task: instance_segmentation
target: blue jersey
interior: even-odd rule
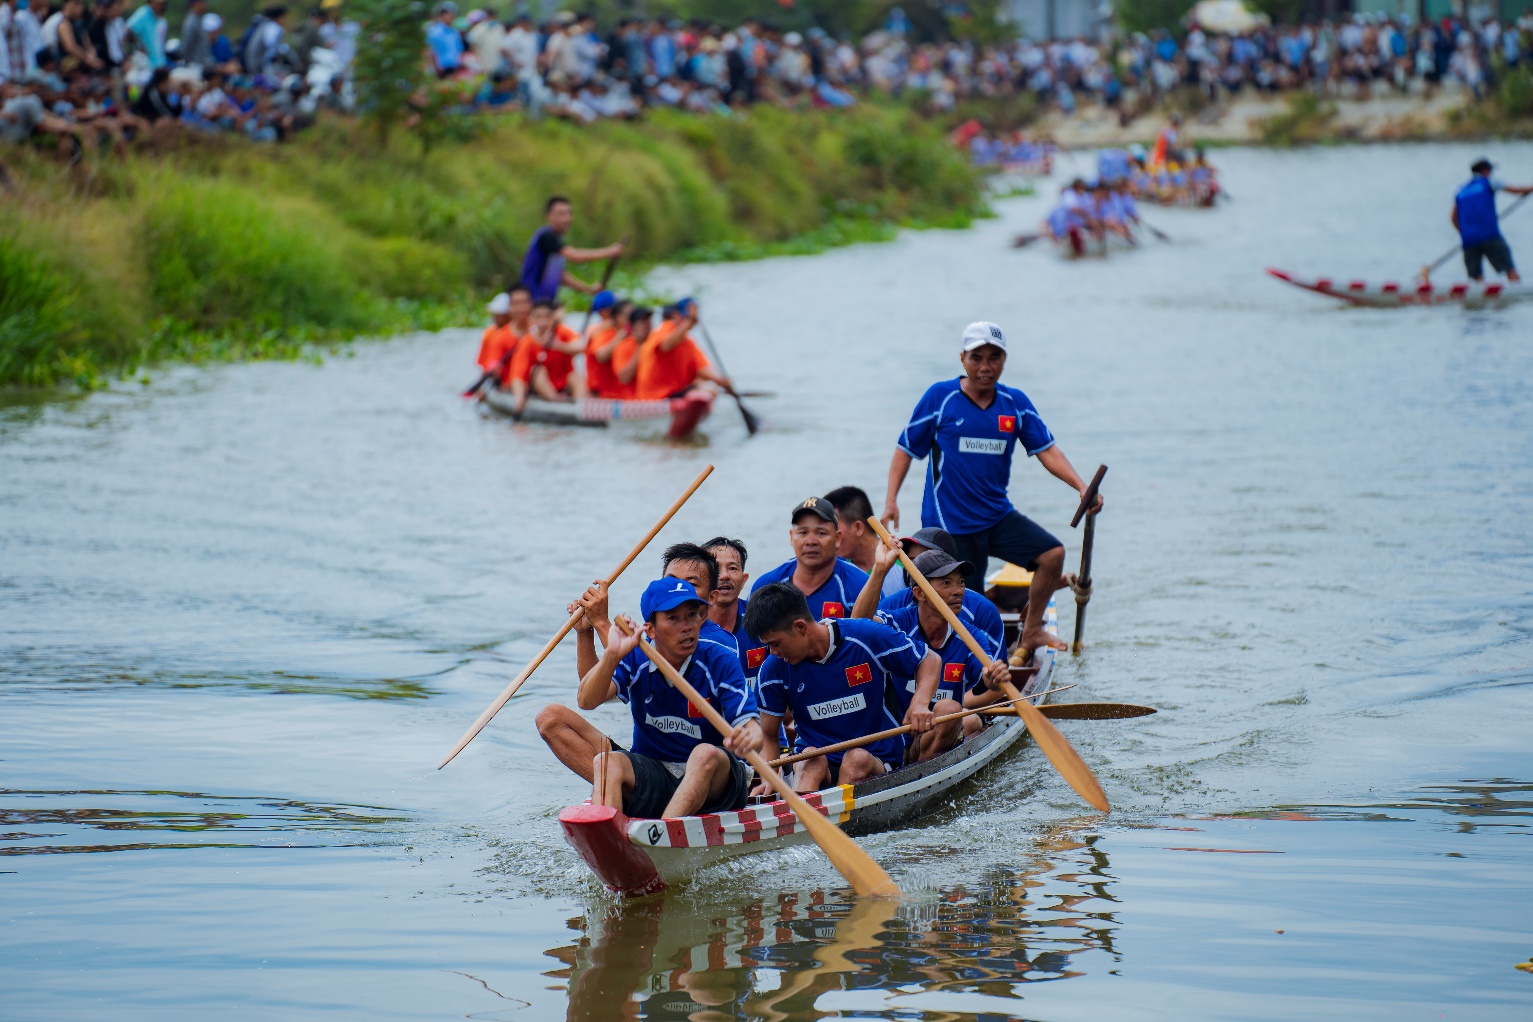
[[[811,615],[817,620],[828,618],[840,619],[849,617],[857,597],[868,579],[868,575],[849,561],[837,557],[832,575],[814,592],[805,594]],[[777,582],[792,582],[797,560],[790,560],[755,579],[753,589]]]
[[[659,672],[641,649],[635,649],[621,660],[613,675],[619,698],[629,706],[635,720],[631,751],[667,762],[684,763],[694,747],[700,744],[722,745],[722,737],[707,721]],[[693,655],[680,668],[681,675],[735,727],[757,717],[757,701],[741,672],[735,651],[719,643],[700,640]]]
[[[1498,216],[1495,204],[1495,193],[1503,186],[1484,175],[1477,174],[1455,195],[1455,207],[1462,244],[1466,247],[1483,243],[1500,237]]]
[[[1001,659],[1004,647],[1004,626],[998,609],[995,604],[982,594],[965,588],[963,603],[958,614],[960,620],[992,659]],[[912,589],[906,588],[880,600],[878,610],[881,615],[916,607]]]
[[[566,260],[562,253],[564,246],[563,238],[546,225],[537,229],[530,240],[525,256],[520,278],[521,283],[530,289],[533,301],[556,301],[561,284]]]
[[[946,627],[946,637],[939,647],[928,642],[920,628],[918,607],[912,604],[897,610],[880,612],[879,619],[889,624],[913,639],[921,642],[937,653],[942,662],[937,690],[932,697],[932,702],[946,698],[961,703],[965,692],[977,685],[982,677],[983,667],[951,627]],[[917,685],[912,677],[902,688],[895,689],[900,701],[900,716],[903,720]]]
[[[791,708],[797,731],[795,751],[826,746],[899,726],[892,709],[897,704],[895,690],[904,689],[926,655],[926,645],[885,623],[868,619],[829,620],[830,647],[824,659],[791,665],[775,656],[768,656],[758,675],[763,711],[781,716]],[[886,764],[899,766],[903,758],[903,740],[897,735],[865,747]],[[842,754],[831,754],[828,758],[839,764]]]
[[[961,377],[933,384],[919,401],[897,445],[917,460],[930,456],[923,497],[922,527],[939,527],[954,535],[967,535],[987,530],[1013,509],[1007,494],[1013,454],[1019,442],[1029,457],[1053,447],[1055,440],[1025,393],[998,383],[991,406],[982,410],[961,390]]]

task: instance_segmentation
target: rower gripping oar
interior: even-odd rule
[[[745,424],[748,434],[753,436],[759,429],[759,420],[744,404],[740,394],[732,388],[728,392],[735,402]],[[732,380],[722,360],[707,328],[699,318],[697,324],[712,357],[720,372]]]
[[[771,766],[780,767],[820,756],[828,755],[863,746],[892,737],[908,734],[912,729],[910,725],[904,725],[818,748],[812,748],[771,761]],[[961,719],[995,709],[993,703],[985,706],[969,708],[953,713],[936,716],[933,720],[933,725]],[[1028,695],[1024,698],[1035,700],[1076,686],[1070,685]]]
[[[883,869],[845,833],[807,803],[758,752],[747,752],[743,757],[792,809],[800,822],[859,896],[900,897],[900,889]],[[734,730],[711,703],[703,699],[679,672],[655,650],[624,616],[619,616],[614,622],[626,635],[637,635],[639,646],[650,661],[708,722],[722,735],[728,735]]]
[[[459,754],[488,723],[578,622],[584,610],[577,610],[523,670],[481,714],[454,746],[438,768],[443,768]],[[713,465],[708,465],[628,554],[602,582],[607,589],[638,556],[703,483],[713,470]]]
[[[1455,255],[1462,251],[1462,243],[1451,248],[1429,265],[1424,265],[1421,271],[1420,278],[1423,282],[1429,282],[1431,274]],[[1506,209],[1498,214],[1498,220],[1504,219],[1510,215],[1533,195],[1533,192],[1520,197],[1509,205]]]
[[[1086,611],[1091,595],[1091,561],[1094,539],[1096,515],[1089,512],[1097,497],[1099,489],[1107,471],[1107,466],[1100,465],[1082,498],[1070,524],[1072,528],[1077,527],[1084,515],[1086,520],[1082,546],[1080,568],[1073,586],[1077,606],[1073,639],[1071,649],[1072,655],[1079,655],[1082,648]]]
[[[1026,701],[1014,684],[1007,680],[1000,684],[1007,697],[1018,710],[1035,742],[1066,781],[1085,801],[1103,812],[1110,812],[1110,805],[1096,777],[1076,751],[1058,730],[1036,707]],[[934,608],[940,612],[949,625],[985,668],[992,660],[904,551],[893,539],[878,519],[870,515],[868,522],[879,538],[895,552],[911,580],[921,588]]]

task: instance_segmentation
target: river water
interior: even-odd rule
[[[807,258],[660,271],[654,287],[695,293],[738,381],[778,395],[755,402],[767,428],[752,440],[722,403],[696,443],[668,446],[646,428],[568,432],[483,419],[455,395],[472,374],[474,331],[369,342],[323,361],[175,369],[80,400],[13,401],[0,416],[0,1018],[660,1019],[1528,1019],[1533,1007],[1533,847],[1533,561],[1528,524],[1533,513],[1533,309],[1350,311],[1267,279],[1263,266],[1344,277],[1406,277],[1450,244],[1446,204],[1475,151],[1439,146],[1217,153],[1233,202],[1216,212],[1146,211],[1175,241],[1076,265],[1006,242],[1041,217],[1046,197],[1005,200],[995,221]],[[561,648],[470,748],[444,771],[434,767],[462,730],[562,621],[564,602],[614,563],[705,462],[718,469],[661,539],[741,535],[757,571],[787,558],[786,513],[801,498],[850,481],[879,495],[893,440],[924,386],[955,371],[955,337],[973,317],[1005,324],[1015,348],[1005,379],[1027,390],[1079,469],[1109,464],[1086,655],[1062,664],[1063,699],[1134,701],[1161,708],[1148,719],[1062,724],[1115,803],[1110,817],[1088,810],[1028,746],[930,820],[862,842],[908,892],[900,905],[857,904],[813,848],[758,857],[635,907],[604,896],[557,834],[556,813],[585,793],[541,748],[531,721],[541,704],[573,696],[573,646]],[[1013,498],[1075,547],[1072,494],[1029,461],[1016,469]],[[616,587],[628,607],[657,564],[659,542]],[[1533,261],[1533,221],[1511,220],[1509,240]],[[1490,156],[1526,166],[1533,146],[1501,145]],[[621,739],[622,709],[593,714]],[[919,514],[915,481],[903,494],[907,523]]]

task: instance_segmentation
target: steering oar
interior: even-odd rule
[[[1035,742],[1066,781],[1086,802],[1103,812],[1110,812],[1110,805],[1096,777],[1067,740],[1040,710],[1027,700],[1010,680],[1001,682],[1001,687],[1032,735]],[[880,539],[894,550],[912,581],[921,588],[934,608],[940,612],[952,630],[970,650],[983,667],[988,667],[993,661],[892,537],[876,517],[869,516],[868,523]]]
[[[860,896],[899,897],[900,889],[883,869],[845,833],[807,803],[758,752],[747,752],[744,758],[793,810],[800,822],[841,874]],[[680,673],[662,657],[625,616],[618,616],[614,622],[626,635],[637,635],[639,647],[658,670],[721,735],[728,735],[734,730],[712,704],[702,698]]]

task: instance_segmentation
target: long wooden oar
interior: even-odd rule
[[[732,388],[728,392],[735,402],[747,429],[748,435],[754,435],[759,429],[759,419],[745,406],[740,394]],[[699,318],[697,324],[715,364],[721,373],[732,380],[722,360],[707,328]]]
[[[1463,249],[1462,244],[1456,244],[1431,264],[1423,266],[1419,278],[1424,282],[1429,282],[1431,274]],[[1519,198],[1498,214],[1498,220],[1506,218],[1531,197],[1533,197],[1533,192]]]
[[[885,871],[845,833],[807,803],[758,752],[747,752],[744,758],[792,809],[801,823],[858,895],[897,898],[902,892]],[[658,670],[721,735],[728,735],[734,730],[712,704],[702,698],[680,673],[639,634],[639,646]],[[614,622],[627,635],[636,635],[632,622],[620,615]]]
[[[1087,516],[1082,545],[1080,566],[1075,589],[1085,591],[1084,597],[1077,590],[1076,601],[1077,607],[1071,653],[1079,656],[1082,647],[1087,604],[1089,603],[1091,581],[1090,576],[1096,514],[1087,514],[1095,501],[1108,467],[1101,464],[1083,495],[1070,524],[1072,529],[1078,526],[1082,517]]]
[[[1155,708],[1133,704],[1115,703],[1061,703],[1039,706],[1040,713],[1052,720],[1105,720],[1126,719],[1154,714],[1158,712]],[[998,704],[981,708],[981,712],[993,715],[1016,716],[1017,712],[1010,704]]]
[[[1024,698],[1014,684],[1007,680],[1001,683],[1002,690],[1019,712],[1035,742],[1071,787],[1087,802],[1103,812],[1110,812],[1110,805],[1096,777],[1067,740],[1039,710]],[[909,576],[923,591],[929,600],[983,666],[988,667],[992,660],[917,568],[876,517],[869,516],[868,522],[880,539],[894,550]]]
[[[623,255],[619,253],[608,260],[598,287],[597,293],[607,288],[616,266]],[[584,337],[594,313],[594,305],[588,305],[579,334]],[[619,243],[626,248],[629,239],[626,234]]]
[[[556,647],[580,619],[583,611],[577,610],[522,671],[480,715],[439,765],[438,770],[446,766],[478,734]],[[713,465],[708,465],[628,554],[603,581],[604,586],[610,588],[611,583],[631,564],[701,485],[713,470]]]
[[[908,734],[912,730],[910,725],[904,725],[819,748],[812,748],[771,761],[771,766],[780,767],[820,756],[832,754],[867,745],[887,738]],[[990,705],[965,709],[954,713],[941,715],[934,718],[934,725],[983,713],[994,707]],[[1028,695],[1024,698],[1036,699],[1076,686],[1071,685]]]
[[[1172,238],[1164,232],[1145,221],[1141,217],[1140,224],[1159,240],[1168,243],[1172,243]]]

